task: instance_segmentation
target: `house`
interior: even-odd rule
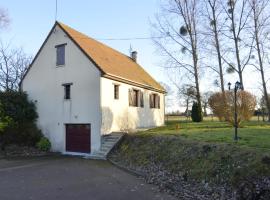
[[[165,91],[163,87],[156,81],[136,62],[137,56],[137,52],[132,52],[131,58],[79,32],[60,22],[56,22],[39,50],[23,79],[21,83],[21,90],[26,91],[30,99],[36,103],[37,110],[39,117],[37,122],[44,134],[52,142],[52,151],[62,152],[93,153],[100,149],[102,136],[117,131],[126,131],[139,128],[160,126],[164,124],[164,97]]]

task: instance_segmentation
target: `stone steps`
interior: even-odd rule
[[[126,133],[118,132],[112,132],[111,134],[102,136],[101,141],[101,147],[99,151],[95,152],[94,152],[90,155],[85,157],[91,159],[95,159],[106,160],[109,153],[113,148],[121,139],[124,135]]]

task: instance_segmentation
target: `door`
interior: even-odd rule
[[[91,125],[89,124],[66,124],[66,151],[71,152],[86,153],[90,153],[91,145],[90,137],[91,139]]]

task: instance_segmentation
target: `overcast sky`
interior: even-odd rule
[[[105,0],[58,0],[58,9],[57,20],[64,23],[93,38],[98,39],[102,42],[128,55],[131,44],[133,50],[138,50],[138,62],[157,80],[170,84],[166,75],[161,67],[161,58],[156,52],[156,48],[151,39],[141,40],[101,40],[99,39],[119,38],[138,38],[151,36],[151,30],[150,21],[154,21],[154,15],[160,11],[160,0],[147,0],[143,1],[133,0],[115,0],[111,1]],[[13,46],[22,47],[28,53],[34,56],[40,47],[54,23],[55,19],[55,0],[26,0],[22,1],[18,0],[1,0],[0,7],[7,9],[11,18],[11,22],[10,26],[7,30],[0,32],[1,40],[5,42],[12,41]],[[253,69],[248,69],[244,77],[245,81],[245,88],[255,94],[258,94],[258,83],[259,77]],[[209,90],[214,90],[218,89],[213,84],[213,74],[207,72],[203,74],[201,83],[202,91]],[[235,76],[231,75],[226,77],[228,81],[234,82],[237,80]]]

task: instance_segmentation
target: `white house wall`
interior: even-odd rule
[[[150,109],[149,102],[149,93],[157,93],[152,91],[137,87],[127,84],[102,77],[101,80],[101,98],[102,120],[102,134],[107,134],[113,131],[123,131],[132,130],[138,128],[146,128],[164,125],[164,94],[158,93],[160,96],[160,109]],[[144,107],[133,107],[129,106],[129,97],[128,92],[130,88],[137,89],[143,91],[144,97]],[[119,84],[119,99],[114,99],[114,84]]]
[[[38,124],[45,135],[49,138],[52,143],[52,149],[55,151],[65,152],[65,123],[91,123],[91,151],[99,150],[100,144],[101,114],[100,105],[100,72],[81,51],[65,34],[57,25],[56,30],[51,34],[39,55],[35,61],[32,67],[22,83],[22,89],[28,93],[31,100],[36,101],[37,110],[39,115]],[[65,47],[65,66],[59,67],[56,66],[56,50],[55,45],[63,44],[64,43],[68,43]],[[61,85],[65,83],[72,83],[71,88],[71,100],[64,100],[64,87]]]

